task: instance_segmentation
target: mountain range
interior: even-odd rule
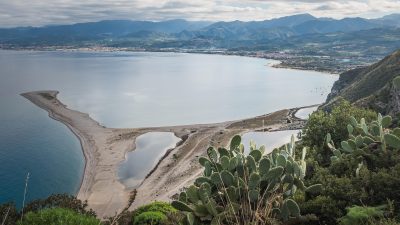
[[[245,22],[241,21],[221,22],[192,21],[180,20],[173,20],[158,22],[145,21],[113,20],[67,25],[57,25],[41,27],[28,27],[6,28],[0,29],[0,44],[4,45],[8,44],[23,45],[47,45],[74,44],[78,42],[93,41],[109,41],[133,39],[170,40],[205,40],[217,42],[242,41],[251,41],[281,39],[309,34],[323,34],[337,32],[344,32],[344,33],[377,28],[400,28],[400,14],[394,14],[375,19],[353,18],[346,18],[338,20],[327,18],[317,18],[309,14],[300,14],[270,20]]]
[[[336,19],[328,18],[317,18],[309,14],[300,14],[268,20],[243,22],[245,21],[216,22],[200,21],[173,20],[157,22],[145,21],[113,20],[65,25],[57,25],[38,27],[0,28],[0,49],[39,49],[52,50],[62,48],[121,49],[129,51],[175,51],[213,53],[255,56],[280,60],[283,67],[324,71],[339,73],[356,67],[368,65],[377,61],[400,47],[400,14],[392,14],[377,19],[353,18]]]

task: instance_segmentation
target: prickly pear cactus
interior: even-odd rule
[[[299,207],[292,197],[298,189],[315,193],[321,189],[321,185],[316,185],[309,187],[305,187],[302,180],[305,174],[306,166],[305,158],[307,149],[303,149],[301,160],[295,160],[295,142],[293,136],[290,143],[282,150],[275,149],[272,153],[264,155],[265,147],[257,147],[254,143],[250,144],[250,155],[243,155],[244,150],[240,136],[234,136],[228,149],[223,148],[215,149],[211,146],[207,151],[207,157],[200,157],[199,162],[204,168],[203,176],[197,178],[193,184],[180,194],[179,200],[171,202],[175,208],[186,213],[183,223],[191,225],[198,224],[268,224],[273,220],[281,220],[285,221],[300,216],[300,211]]]
[[[328,147],[332,150],[333,154],[331,161],[335,161],[340,160],[353,154],[361,155],[365,155],[365,151],[373,149],[377,151],[381,151],[386,152],[392,150],[400,150],[400,128],[390,129],[388,128],[392,123],[392,118],[389,116],[383,116],[379,113],[377,120],[367,124],[364,119],[361,119],[359,123],[353,116],[351,119],[351,124],[348,124],[347,127],[349,134],[349,139],[341,142],[339,147],[336,147],[331,138],[330,134],[327,135],[326,140]],[[363,161],[361,156],[360,164]],[[357,170],[357,175],[361,167]]]

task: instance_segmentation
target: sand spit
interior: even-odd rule
[[[101,125],[87,114],[75,110],[69,109],[57,99],[58,91],[39,91],[20,94],[39,107],[47,111],[50,117],[65,124],[80,140],[86,160],[85,170],[77,197],[82,200],[87,200],[90,207],[95,210],[99,218],[112,216],[129,206],[128,202],[132,190],[127,188],[119,181],[117,172],[120,163],[124,161],[126,153],[135,149],[135,138],[147,132],[174,132],[176,136],[185,141],[169,152],[137,189],[135,200],[129,209],[133,209],[143,204],[156,200],[163,200],[167,201],[182,188],[195,179],[202,171],[198,163],[198,157],[204,155],[208,146],[226,146],[233,135],[255,130],[274,130],[297,129],[304,127],[305,120],[297,119],[294,115],[299,108],[282,110],[272,113],[248,119],[212,124],[189,125],[165,127],[122,129],[108,128]]]

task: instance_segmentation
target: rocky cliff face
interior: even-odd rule
[[[372,108],[384,114],[392,114],[400,113],[400,89],[397,89],[393,84],[393,79],[398,76],[400,76],[400,50],[398,50],[393,53],[382,60],[370,66],[351,70],[341,74],[339,80],[335,82],[325,104],[321,107],[328,109],[337,101],[340,99],[345,99],[355,104],[363,107]]]

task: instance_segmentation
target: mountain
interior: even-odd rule
[[[0,45],[29,46],[64,45],[86,45],[95,42],[105,43],[109,41],[123,41],[128,44],[130,38],[136,40],[141,38],[146,42],[157,40],[158,41],[174,39],[176,41],[196,41],[201,40],[202,43],[216,43],[217,45],[211,47],[227,46],[234,47],[236,42],[243,42],[247,45],[261,40],[266,41],[281,39],[285,39],[297,36],[312,34],[323,34],[339,32],[345,33],[378,28],[384,28],[397,27],[400,23],[398,19],[399,14],[393,14],[377,19],[370,20],[361,18],[345,18],[340,20],[336,20],[331,18],[317,18],[309,14],[300,14],[268,20],[243,22],[244,21],[219,22],[213,23],[201,21],[173,20],[158,22],[145,21],[113,20],[67,25],[59,25],[40,27],[25,27],[0,29]]]
[[[300,14],[270,20],[245,22],[241,21],[219,22],[214,23],[199,21],[173,20],[159,22],[120,20],[110,20],[97,22],[39,27],[25,27],[0,29],[0,49],[47,49],[88,47],[89,48],[109,47],[114,48],[125,48],[130,50],[165,51],[202,51],[219,52],[223,51],[227,54],[254,55],[277,59],[282,62],[281,66],[295,68],[318,70],[338,73],[346,70],[375,62],[396,49],[400,48],[400,29],[398,20],[399,14],[393,14],[378,19],[346,18],[338,20],[330,18],[317,18],[309,14]]]
[[[392,14],[384,16],[380,18],[371,20],[373,22],[379,24],[391,24],[395,26],[400,27],[400,15],[399,13],[397,14]]]
[[[400,49],[399,49],[373,65],[348,71],[341,74],[339,80],[335,82],[331,92],[328,97],[324,107],[329,109],[331,105],[340,99],[345,99],[357,105],[374,109],[385,114],[390,114],[394,115],[400,112],[400,103],[395,99],[400,99],[400,91],[395,88],[392,81],[395,77],[400,76]]]
[[[386,24],[377,24],[370,21],[366,19],[360,18],[345,18],[340,20],[313,20],[302,23],[294,27],[294,29],[298,34],[321,33],[344,32],[350,32],[354,31],[371,29],[380,27]]]
[[[371,20],[362,18],[345,18],[340,20],[336,20],[331,18],[317,18],[309,14],[299,14],[270,20],[245,22],[241,21],[221,22],[214,23],[199,30],[190,31],[184,31],[176,35],[177,38],[185,40],[192,39],[204,39],[223,40],[230,41],[234,40],[239,41],[250,40],[254,41],[259,40],[285,39],[290,37],[308,34],[322,34],[340,32],[346,33],[350,32],[380,28],[390,28],[397,27],[398,23],[395,19],[398,18],[394,15],[375,20]]]
[[[200,29],[210,24],[210,22],[199,21],[173,20],[160,22],[140,21],[118,20],[109,20],[104,21],[85,23],[81,23],[70,25],[62,25],[39,27],[26,27],[14,28],[0,29],[0,43],[27,43],[31,42],[35,44],[52,42],[59,43],[79,41],[100,40],[110,38],[116,38],[140,32],[153,32],[165,35],[166,34],[178,33],[184,30],[195,30]]]

